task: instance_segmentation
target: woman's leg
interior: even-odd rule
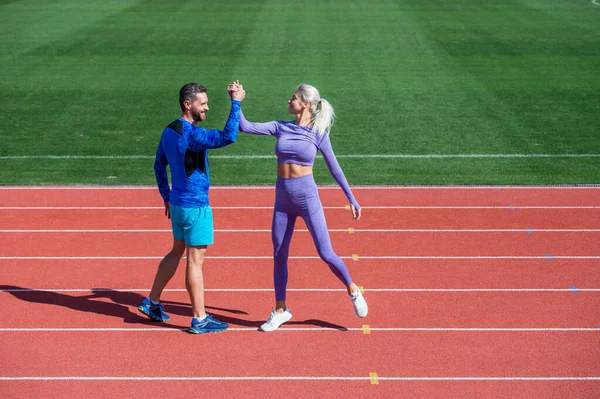
[[[284,212],[276,203],[273,216],[272,229],[272,238],[274,251],[273,255],[274,259],[274,269],[273,273],[276,299],[276,306],[265,323],[260,326],[260,330],[267,332],[274,331],[279,328],[282,324],[288,321],[293,317],[286,305],[286,289],[288,277],[288,269],[287,262],[289,254],[289,249],[296,219],[296,216]]]
[[[332,271],[345,286],[353,304],[355,312],[359,317],[365,317],[368,313],[368,306],[358,286],[352,282],[348,271],[342,259],[333,251],[325,220],[323,209],[320,200],[314,200],[311,211],[303,217],[312,236],[319,255],[329,266]]]
[[[327,263],[330,269],[336,276],[346,287],[349,293],[353,292],[356,288],[343,261],[333,250],[321,202],[318,197],[308,205],[309,209],[303,214],[303,218],[313,239],[317,251],[322,260]]]
[[[272,237],[273,247],[274,269],[273,273],[276,301],[276,310],[280,311],[286,308],[285,302],[286,298],[286,289],[288,278],[288,261],[290,244],[294,229],[296,217],[281,210],[276,207],[274,211],[272,225]]]

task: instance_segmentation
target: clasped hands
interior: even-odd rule
[[[228,91],[232,100],[242,101],[245,97],[246,94],[243,88],[243,86],[239,83],[239,79],[227,85],[227,91]]]

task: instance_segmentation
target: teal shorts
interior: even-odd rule
[[[170,204],[170,208],[173,236],[175,240],[184,240],[187,246],[197,246],[212,245],[214,242],[214,235],[212,210],[209,206],[201,208],[186,208]]]

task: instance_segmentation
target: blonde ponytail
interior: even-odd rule
[[[321,98],[317,89],[313,86],[304,83],[297,86],[297,91],[300,95],[302,101],[308,101],[311,105],[313,129],[319,137],[329,133],[334,122],[335,116],[334,108],[332,106],[326,99]]]
[[[316,109],[313,115],[313,130],[317,132],[317,133],[320,138],[323,134],[327,134],[329,133],[334,122],[335,114],[334,110],[331,104],[325,99],[319,99]]]

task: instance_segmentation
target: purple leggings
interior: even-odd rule
[[[353,283],[342,259],[333,251],[321,202],[318,193],[317,187],[312,174],[300,177],[284,179],[278,176],[276,184],[276,195],[272,225],[272,238],[274,250],[274,281],[276,301],[286,300],[286,289],[288,278],[288,263],[289,249],[294,228],[297,217],[301,217],[305,222],[312,237],[320,258],[328,264],[331,270],[341,282],[348,286]]]

